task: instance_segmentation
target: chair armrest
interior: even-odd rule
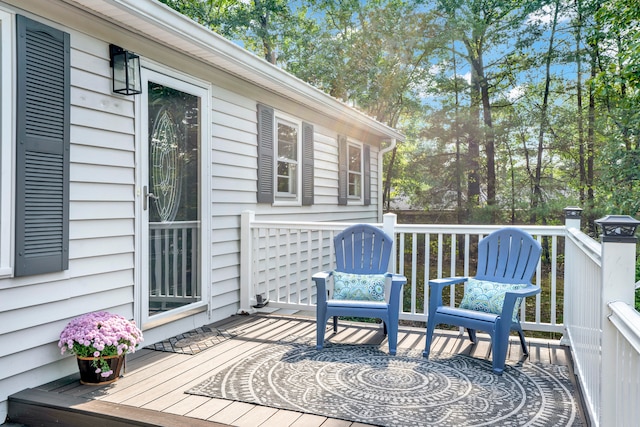
[[[448,277],[446,278],[442,278],[429,280],[429,288],[430,292],[429,299],[429,316],[434,315],[437,308],[443,305],[442,298],[442,292],[444,288],[456,284],[466,282],[468,279],[468,277]]]
[[[456,284],[466,282],[468,279],[468,277],[446,277],[448,278],[433,279],[428,282],[431,294],[435,293],[441,299],[442,290],[446,287]],[[442,305],[441,301],[439,305]]]
[[[455,285],[456,283],[460,283],[465,282],[470,279],[468,277],[464,277],[460,276],[462,277],[444,277],[440,279],[433,279],[429,280],[429,286],[431,286],[431,284],[437,285],[441,284],[444,286]]]
[[[392,307],[399,307],[403,287],[407,282],[406,276],[395,274],[387,273],[386,275],[391,278],[391,286],[389,298],[389,305]]]
[[[333,274],[333,271],[321,271],[323,272],[318,272],[313,274],[312,276],[312,280],[317,281],[318,279],[325,280]]]
[[[390,274],[390,275],[392,282],[392,286],[394,286],[403,285],[407,283],[407,279],[405,276],[397,274]]]
[[[515,295],[516,297],[517,298],[531,296],[535,295],[541,292],[541,288],[538,286],[529,285],[521,289],[511,290],[505,292],[506,295],[511,294]]]
[[[321,272],[317,272],[312,275],[312,279],[315,283],[317,288],[316,304],[325,303],[328,297],[327,290],[327,279],[333,275],[333,271],[323,271]]]
[[[466,282],[468,279],[468,277],[446,277],[448,278],[433,279],[429,280],[429,286],[435,286],[441,288],[459,283]]]
[[[505,292],[505,296],[502,311],[501,318],[511,319],[512,315],[517,299],[535,295],[541,292],[541,288],[538,286],[529,285],[521,289],[511,290]]]

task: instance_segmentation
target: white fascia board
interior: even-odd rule
[[[400,132],[351,107],[244,49],[216,33],[184,16],[165,5],[154,0],[61,0],[87,10],[117,25],[157,41],[215,67],[298,102],[330,117],[344,118],[378,134],[383,138],[403,141],[404,137]]]

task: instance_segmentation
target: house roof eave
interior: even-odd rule
[[[207,28],[182,15],[165,5],[155,0],[62,0],[122,27],[175,49],[219,69],[304,105],[308,105],[315,110],[330,117],[338,117],[351,123],[355,123],[377,134],[383,139],[404,140],[404,136],[396,130],[353,108],[246,50]]]

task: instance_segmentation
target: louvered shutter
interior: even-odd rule
[[[258,103],[257,110],[257,117],[258,173],[258,180],[257,203],[273,203],[274,199],[274,110],[270,107]]]
[[[16,236],[15,276],[23,276],[64,270],[68,269],[69,219],[69,128],[70,106],[70,40],[68,34],[22,16],[17,16],[17,141],[16,164]]]
[[[314,201],[314,128],[311,124],[303,122],[302,125],[302,205],[306,206],[313,205]]]
[[[371,203],[371,179],[370,146],[365,144],[363,147],[363,187],[364,185],[363,193],[364,205],[369,206]]]
[[[343,135],[339,135],[338,138],[338,205],[347,205],[348,195],[348,153],[347,138]]]

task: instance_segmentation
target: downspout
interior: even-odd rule
[[[383,191],[384,193],[383,181],[384,169],[383,158],[385,154],[393,150],[396,146],[397,142],[396,138],[392,138],[388,147],[383,149],[378,152],[378,210],[378,217],[377,222],[383,222]],[[381,195],[380,189],[382,189],[382,193]]]

